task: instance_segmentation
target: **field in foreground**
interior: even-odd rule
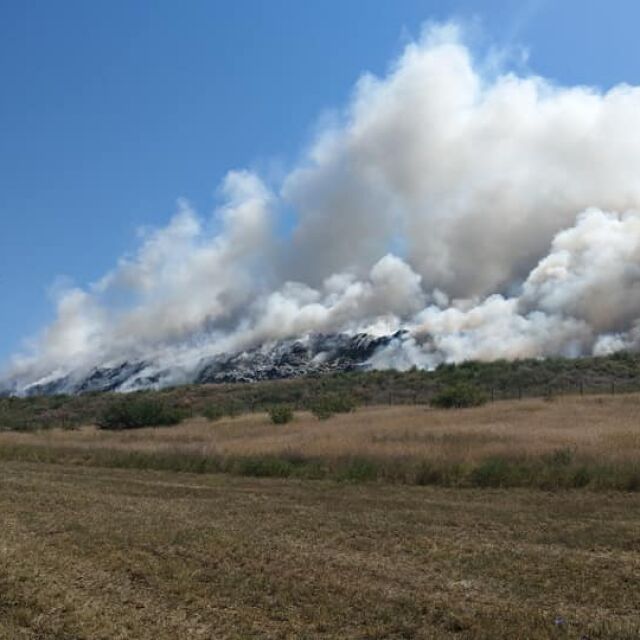
[[[543,489],[586,488],[600,490],[640,491],[640,394],[612,396],[565,396],[554,400],[528,399],[498,402],[470,410],[437,410],[424,406],[361,407],[354,413],[337,415],[327,421],[319,421],[307,412],[298,412],[292,424],[273,425],[263,411],[212,422],[196,417],[174,427],[102,432],[91,425],[73,430],[54,429],[25,432],[0,432],[0,460],[54,462],[77,465],[198,472],[229,472],[236,475],[365,481],[456,487],[535,487]]]
[[[380,484],[352,484],[324,481],[265,479],[6,462],[0,468],[0,638],[6,639],[62,639],[321,638],[528,638],[601,638],[627,640],[640,638],[640,592],[636,585],[640,570],[640,501],[637,494],[570,491],[551,494],[535,490],[460,490]]]

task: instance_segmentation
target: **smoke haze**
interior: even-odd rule
[[[314,332],[361,331],[382,334],[406,328],[407,334],[373,356],[373,367],[432,367],[443,361],[605,353],[640,344],[640,88],[621,84],[604,93],[591,87],[560,87],[538,76],[502,71],[473,56],[456,24],[427,27],[420,39],[408,45],[384,78],[366,74],[359,79],[347,106],[333,124],[324,128],[281,184],[269,185],[250,171],[230,171],[220,189],[224,202],[207,221],[183,203],[167,226],[147,234],[135,254],[121,259],[111,272],[87,288],[70,288],[58,294],[56,320],[11,361],[8,374],[19,388],[54,375],[134,357],[173,363],[187,371],[200,358]],[[294,211],[294,228],[283,234],[281,216]]]

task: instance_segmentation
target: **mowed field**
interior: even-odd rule
[[[627,475],[640,466],[640,397],[631,395],[497,403],[473,410],[437,411],[423,407],[370,407],[321,422],[301,413],[291,425],[272,426],[263,413],[212,422],[196,419],[175,427],[104,433],[88,426],[79,430],[0,434],[0,639],[337,638],[584,638],[640,639],[640,491],[609,489],[600,474],[624,467]],[[527,486],[472,486],[473,470],[507,460],[544,473],[594,473],[580,488]],[[227,473],[201,473],[152,468],[187,465],[187,460],[234,461]],[[413,477],[421,469],[460,469],[447,487],[442,477]],[[287,461],[285,477],[254,477],[278,474],[277,460]],[[358,473],[368,464],[380,473]]]

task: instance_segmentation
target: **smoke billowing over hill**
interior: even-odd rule
[[[368,334],[384,337],[405,329],[401,338],[386,341],[368,360],[373,367],[432,367],[443,361],[605,353],[640,345],[640,88],[621,84],[604,93],[591,87],[560,87],[538,76],[501,70],[485,59],[475,59],[455,24],[426,29],[420,40],[409,44],[384,77],[361,76],[343,113],[324,129],[280,184],[270,185],[250,171],[229,172],[221,188],[224,203],[208,221],[184,203],[167,226],[147,234],[135,255],[124,257],[105,277],[85,288],[71,288],[58,294],[56,319],[9,366],[8,377],[17,391],[35,382],[136,358],[159,368],[178,367],[184,381],[203,359],[311,334]],[[296,216],[292,230],[282,233],[284,214]]]

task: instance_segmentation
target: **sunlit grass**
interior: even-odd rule
[[[159,469],[208,473],[223,472],[244,475],[374,481],[468,487],[503,487],[578,488],[640,490],[640,395],[610,397],[566,397],[549,403],[543,399],[501,402],[466,410],[436,410],[421,406],[361,408],[354,413],[336,415],[322,422],[305,412],[297,412],[292,423],[274,426],[265,412],[209,421],[203,418],[191,419],[180,425],[164,429],[148,428],[110,433],[88,426],[75,430],[54,429],[30,433],[0,433],[0,457],[113,467]]]

